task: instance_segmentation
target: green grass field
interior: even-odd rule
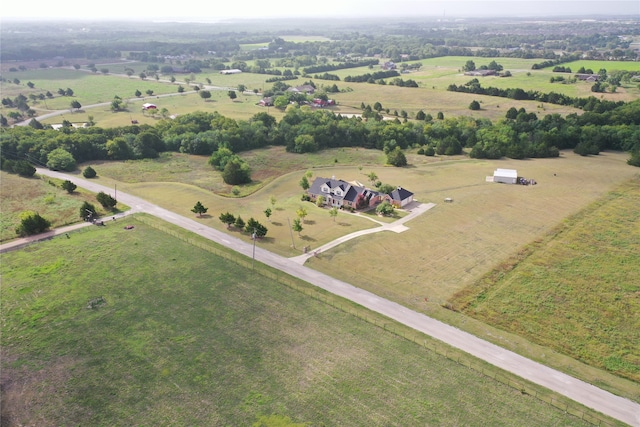
[[[107,214],[96,200],[95,195],[79,188],[71,194],[60,188],[61,181],[48,178],[26,178],[1,171],[0,176],[0,221],[0,241],[7,241],[18,237],[15,232],[16,227],[20,224],[20,214],[27,210],[35,211],[51,222],[51,227],[55,228],[74,223],[79,221],[79,209],[83,202],[87,201],[95,206],[98,214]],[[127,209],[122,205],[117,205],[118,209]]]
[[[197,110],[214,111],[236,119],[247,119],[264,109],[256,105],[260,97],[249,93],[241,95],[233,102],[227,97],[227,91],[244,84],[250,92],[257,89],[259,93],[273,85],[265,82],[271,75],[247,73],[223,76],[214,70],[192,75],[175,74],[176,83],[169,83],[169,75],[160,75],[160,81],[150,78],[142,81],[137,75],[146,69],[147,63],[130,63],[104,64],[110,71],[109,75],[95,74],[69,69],[32,69],[27,71],[6,73],[9,81],[0,83],[3,96],[14,97],[21,93],[27,96],[31,93],[37,94],[48,90],[56,95],[54,99],[39,101],[31,107],[41,114],[54,110],[68,110],[71,100],[77,100],[83,105],[112,101],[114,95],[132,99],[137,89],[144,94],[148,88],[154,91],[154,96],[149,98],[161,108],[166,108],[172,116]],[[420,88],[402,88],[363,83],[351,83],[315,80],[317,86],[336,84],[344,92],[331,95],[339,104],[333,111],[346,114],[360,113],[360,105],[380,102],[392,112],[406,110],[412,118],[420,109],[434,116],[441,111],[447,115],[466,115],[496,120],[503,118],[509,108],[524,108],[539,115],[581,113],[578,109],[528,101],[516,101],[504,98],[447,92],[446,88],[451,84],[463,85],[473,77],[464,76],[461,69],[467,60],[473,60],[477,66],[486,65],[490,60],[486,58],[452,56],[415,61],[423,64],[422,69],[400,76],[418,82]],[[503,88],[519,87],[525,90],[560,93],[575,97],[592,97],[591,85],[583,82],[572,84],[550,83],[550,78],[559,76],[550,69],[531,70],[531,66],[538,61],[513,58],[496,58],[497,62],[514,75],[510,78],[488,77],[480,79],[482,85]],[[112,113],[108,106],[76,112],[70,112],[63,117],[56,117],[43,121],[49,124],[59,123],[64,119],[74,122],[86,122],[90,114],[100,127],[128,125],[133,119],[143,124],[154,124],[158,119],[142,113],[138,105],[148,100],[141,98],[134,101],[126,112]],[[192,78],[192,84],[212,87],[212,98],[205,102],[196,94],[157,99],[155,95],[177,93],[178,83],[187,89],[184,78]],[[636,64],[628,62],[579,61],[566,65],[577,68],[583,66],[597,70],[604,68],[609,70],[637,68]],[[640,90],[636,84],[626,84],[615,92],[597,95],[611,101],[630,101],[640,97]],[[342,78],[369,73],[380,68],[362,67],[331,72]],[[56,96],[58,88],[72,88],[75,93],[73,98]],[[475,99],[482,103],[481,111],[470,111],[467,106]],[[283,112],[271,107],[268,112],[280,120]],[[134,69],[135,73],[131,78],[124,75],[125,66]],[[287,82],[291,85],[301,84],[310,78],[301,78]],[[31,80],[36,86],[30,90],[25,84]],[[14,78],[20,79],[21,85],[9,83]],[[11,110],[1,107],[3,114]]]
[[[64,425],[250,425],[262,417],[286,418],[309,425],[392,426],[421,425],[528,425],[534,418],[539,425],[585,426],[590,424],[518,390],[509,387],[373,325],[235,264],[129,218],[133,231],[114,226],[93,228],[34,245],[22,251],[3,254],[2,271],[2,412],[3,424],[51,426]]]

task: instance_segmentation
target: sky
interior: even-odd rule
[[[324,0],[318,2],[294,0],[216,0],[204,2],[189,2],[182,5],[178,2],[154,2],[122,0],[112,0],[94,3],[78,0],[31,0],[28,5],[20,2],[4,1],[0,15],[1,19],[31,19],[44,20],[49,19],[146,20],[211,21],[224,19],[251,18],[338,17],[355,19],[374,17],[412,17],[425,16],[455,18],[487,17],[492,16],[530,17],[608,15],[630,15],[640,19],[640,0],[601,0],[597,1],[583,0],[493,0]]]

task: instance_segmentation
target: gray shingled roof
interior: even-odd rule
[[[393,200],[401,201],[406,199],[412,196],[414,194],[413,193],[401,187],[398,187],[398,188],[392,191],[390,195]]]

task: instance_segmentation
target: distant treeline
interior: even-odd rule
[[[565,55],[555,59],[551,59],[538,63],[532,64],[532,69],[535,70],[542,69],[561,64],[575,61],[581,59],[581,54],[577,54]]]
[[[543,102],[559,105],[570,106],[588,111],[592,111],[601,112],[610,111],[624,104],[623,101],[616,102],[603,100],[593,97],[583,98],[579,98],[553,92],[548,93],[544,93],[532,90],[526,91],[520,88],[510,88],[504,89],[493,87],[483,88],[477,79],[473,79],[464,85],[459,86],[454,84],[449,85],[447,90],[450,91],[508,98],[516,100],[525,100]]]
[[[303,68],[304,74],[309,74],[326,72],[339,70],[342,69],[356,68],[366,66],[373,66],[379,64],[379,60],[375,59],[376,60],[367,60],[352,62],[344,62],[336,64],[325,64],[307,67]]]
[[[289,76],[273,77],[269,78],[264,81],[267,83],[271,83],[281,81],[294,80],[298,79],[298,76],[292,75],[293,76]]]
[[[68,151],[78,163],[99,160],[125,160],[157,157],[160,152],[170,151],[201,155],[211,155],[222,148],[235,153],[272,145],[286,146],[287,151],[301,153],[337,147],[361,147],[388,151],[395,148],[432,147],[439,156],[459,154],[466,148],[472,158],[499,158],[505,156],[518,159],[532,157],[556,157],[561,149],[572,149],[581,154],[596,154],[603,150],[619,150],[640,152],[640,100],[625,104],[615,105],[601,112],[595,110],[563,117],[555,113],[539,119],[536,114],[513,108],[508,111],[504,120],[494,123],[486,119],[476,119],[465,116],[433,120],[430,115],[420,115],[426,120],[364,120],[360,118],[345,118],[325,110],[289,109],[280,122],[265,112],[258,113],[248,120],[235,120],[216,113],[196,112],[179,116],[172,120],[161,120],[156,126],[139,125],[111,128],[91,127],[87,128],[37,129],[29,126],[4,129],[0,132],[0,154],[3,165],[8,159],[10,165],[20,160],[27,160],[37,165],[47,164],[49,152],[59,147]]]
[[[366,82],[378,80],[387,78],[400,76],[399,72],[395,70],[389,70],[387,71],[379,71],[371,73],[367,73],[362,75],[352,76],[347,76],[344,78],[344,82]]]

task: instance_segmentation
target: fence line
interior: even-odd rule
[[[380,319],[381,315],[374,315],[373,319],[366,315],[370,311],[363,308],[359,309],[349,302],[338,297],[334,297],[310,285],[304,285],[297,279],[277,270],[273,270],[260,262],[254,263],[250,262],[248,257],[232,251],[224,251],[217,248],[217,243],[213,242],[209,243],[198,241],[179,231],[173,230],[143,216],[136,215],[137,220],[196,247],[247,268],[253,267],[254,271],[259,274],[324,303],[412,342],[422,347],[501,383],[522,393],[533,397],[596,426],[611,427],[616,425],[595,411],[582,408],[575,402],[567,398],[560,398],[552,391],[539,391],[513,379],[511,375],[500,369],[474,362],[472,358],[461,356],[459,350],[455,350],[450,346],[435,339],[425,339],[423,335],[389,319]]]

